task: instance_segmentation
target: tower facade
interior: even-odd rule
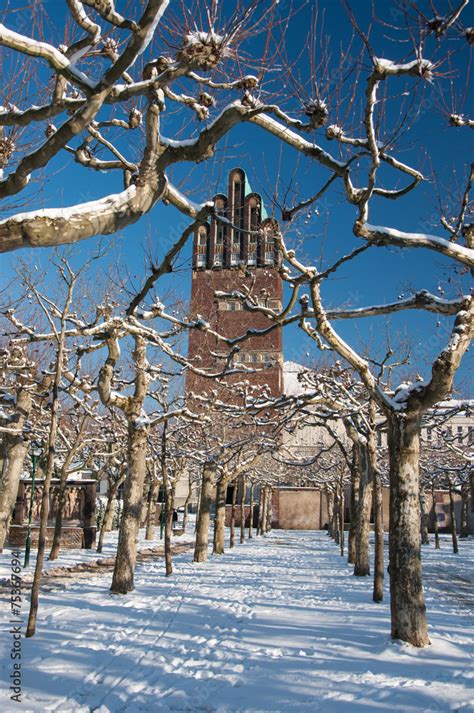
[[[213,199],[218,213],[228,219],[228,223],[219,222],[214,218],[198,227],[194,234],[191,303],[191,319],[202,318],[218,333],[232,339],[245,333],[247,329],[266,329],[272,324],[262,313],[247,311],[239,300],[220,296],[215,294],[242,290],[244,286],[251,288],[251,293],[260,305],[279,310],[282,303],[282,282],[278,271],[279,255],[274,242],[275,220],[266,217],[261,196],[251,191],[244,170],[236,168],[229,173],[227,194],[218,194]],[[233,358],[233,365],[253,369],[248,375],[237,374],[224,378],[228,384],[245,379],[256,385],[266,385],[274,397],[282,392],[282,329],[278,327],[264,335],[253,335],[240,343],[240,350]],[[194,366],[212,373],[221,372],[231,347],[200,330],[190,330],[188,356]],[[214,382],[189,370],[187,374],[186,392],[202,393],[214,388]]]

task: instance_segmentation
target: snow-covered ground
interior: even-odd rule
[[[136,591],[122,598],[109,595],[110,573],[70,584],[66,590],[49,590],[42,595],[38,632],[34,638],[22,641],[22,704],[16,704],[9,699],[8,682],[11,670],[8,608],[2,610],[0,711],[83,713],[179,711],[326,713],[389,711],[396,713],[448,711],[474,711],[473,572],[474,538],[462,542],[459,556],[451,555],[447,538],[441,551],[423,547],[432,646],[420,650],[389,640],[389,603],[372,604],[370,580],[356,577],[324,532],[275,531],[202,564],[193,564],[190,551],[176,557],[174,577],[165,579],[160,558],[137,566]],[[22,618],[26,621],[27,605],[24,601]]]
[[[92,563],[100,559],[109,559],[116,555],[118,536],[118,530],[106,533],[104,541],[103,550],[100,554],[94,549],[61,549],[58,560],[48,561],[47,556],[50,548],[46,548],[46,558],[44,564],[44,571],[65,567],[73,567],[81,563]],[[147,541],[145,537],[145,528],[139,531],[138,550],[141,551],[163,545],[163,539],[160,539],[160,527],[156,526],[154,539]],[[6,547],[4,554],[0,554],[0,583],[11,576],[11,548]],[[173,537],[173,544],[194,543],[193,524],[192,520],[185,535]],[[29,567],[21,573],[25,581],[32,580],[36,559],[36,550],[32,548]]]

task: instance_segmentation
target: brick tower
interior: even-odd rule
[[[191,318],[202,317],[218,333],[231,338],[242,335],[248,328],[264,329],[272,324],[264,315],[245,310],[238,300],[216,297],[215,293],[241,290],[244,285],[252,286],[252,294],[260,304],[275,309],[282,308],[282,283],[278,271],[279,256],[273,240],[274,221],[266,217],[261,196],[251,191],[244,170],[237,168],[230,171],[228,181],[228,194],[219,194],[214,197],[217,212],[228,218],[234,227],[212,220],[198,227],[194,236],[192,273]],[[282,392],[282,342],[281,327],[263,336],[251,336],[240,344],[240,352],[234,356],[234,365],[242,365],[259,371],[244,376],[240,374],[226,377],[226,383],[231,384],[244,378],[256,385],[267,385],[271,394],[277,396]],[[223,343],[199,330],[190,330],[188,356],[194,365],[211,373],[222,369],[230,349]],[[215,382],[187,371],[186,392],[203,393],[215,387]],[[256,236],[243,231],[260,231]]]

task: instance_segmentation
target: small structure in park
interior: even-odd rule
[[[96,538],[96,516],[95,509],[97,481],[90,479],[69,479],[66,485],[66,500],[63,514],[61,547],[72,549],[77,548],[91,549],[94,545]],[[32,484],[32,479],[22,479],[20,483],[14,510],[9,531],[8,541],[10,545],[20,547],[25,545],[27,535]],[[37,546],[39,527],[39,519],[44,479],[36,479],[32,510],[31,543],[33,547]],[[47,545],[51,545],[54,531],[59,491],[59,479],[53,479],[51,486],[50,503],[47,536]]]

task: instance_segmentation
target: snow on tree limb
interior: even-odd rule
[[[363,238],[377,245],[394,245],[409,248],[429,248],[470,267],[474,267],[474,251],[473,249],[430,234],[407,232],[388,227],[372,225],[361,221],[357,221],[354,226],[354,233],[358,236]]]

